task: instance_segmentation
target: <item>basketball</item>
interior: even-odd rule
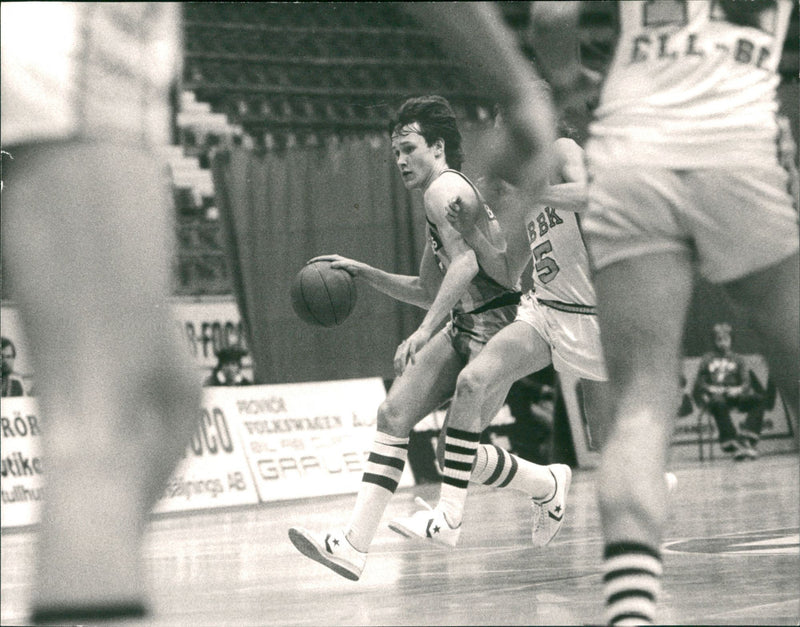
[[[351,314],[356,302],[356,287],[352,276],[344,270],[331,268],[331,261],[317,261],[306,265],[297,274],[291,287],[291,300],[293,308],[298,317],[310,324],[326,327],[332,327],[340,324]]]

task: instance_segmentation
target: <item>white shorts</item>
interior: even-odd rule
[[[167,145],[170,140],[170,115],[169,90],[180,74],[180,6],[176,3],[112,2],[3,2],[1,25],[2,135],[3,147],[46,141],[103,139],[110,142],[151,146]]]
[[[587,236],[587,248],[592,266],[599,269],[621,260],[660,252],[684,252],[690,256],[705,279],[718,283],[729,282],[778,263],[795,253],[800,246],[797,212],[793,208],[788,188],[788,175],[777,163],[773,166],[761,165],[745,169],[724,168],[685,170],[634,167],[592,163],[590,167],[589,210],[582,220],[582,226]]]
[[[540,336],[548,342],[551,348],[552,363],[557,372],[569,373],[579,378],[602,381],[607,380],[607,376],[600,338],[600,331],[596,315],[561,311],[539,302],[533,294],[529,292],[523,296],[517,312],[516,320],[525,322],[535,329]]]

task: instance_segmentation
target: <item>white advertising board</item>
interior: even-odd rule
[[[381,378],[362,379],[233,388],[227,389],[235,409],[236,419],[247,456],[262,502],[357,492],[374,439],[377,408],[386,396]],[[401,486],[413,485],[413,477],[407,467],[400,482]]]
[[[233,408],[227,393],[232,388],[204,388],[199,426],[187,447],[185,455],[165,487],[162,496],[152,510],[157,513],[202,509],[259,503],[258,496],[237,429],[230,419]]]
[[[0,490],[2,501],[0,508],[0,524],[3,528],[31,525],[39,521],[41,502],[44,494],[43,481],[44,463],[41,456],[41,436],[39,415],[36,400],[30,397],[6,397],[0,402]]]

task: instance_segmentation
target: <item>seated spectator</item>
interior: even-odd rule
[[[754,459],[757,455],[751,443],[752,438],[743,436],[738,433],[730,414],[732,409],[748,413],[755,411],[764,404],[764,396],[753,389],[750,373],[742,357],[732,351],[731,325],[727,323],[720,323],[713,326],[714,345],[715,349],[704,356],[700,364],[693,392],[694,399],[698,407],[706,410],[713,416],[719,432],[720,445],[723,451],[730,454],[737,460]],[[763,419],[763,407],[760,415]],[[760,433],[760,423],[757,427]]]
[[[205,387],[218,386],[233,386],[250,385],[251,381],[246,378],[242,373],[242,366],[241,359],[248,354],[244,349],[234,346],[220,349],[217,353],[217,364],[212,373],[204,383]]]
[[[14,343],[6,337],[0,338],[2,354],[2,391],[0,396],[5,397],[22,396],[26,396],[22,378],[14,372],[14,364],[16,356],[16,349]]]

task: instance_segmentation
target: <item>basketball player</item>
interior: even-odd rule
[[[390,522],[390,528],[406,536],[428,539],[452,547],[458,540],[469,481],[520,490],[530,497],[533,510],[532,540],[535,546],[547,545],[561,528],[572,471],[566,464],[539,465],[520,458],[496,446],[479,444],[475,453],[468,443],[477,441],[498,411],[514,381],[553,363],[557,372],[568,372],[583,380],[587,407],[596,407],[602,400],[603,382],[606,378],[587,256],[576,212],[585,210],[587,177],[581,148],[573,140],[563,137],[555,141],[552,184],[539,199],[531,199],[501,180],[490,181],[485,187],[489,199],[506,228],[507,250],[498,252],[474,227],[474,215],[456,199],[448,208],[448,219],[474,249],[483,265],[516,282],[531,259],[535,289],[524,296],[515,321],[492,337],[480,354],[460,372],[445,426],[462,434],[458,450],[448,445],[439,453],[443,468],[457,467],[463,470],[454,477],[445,472],[438,505]]]
[[[23,317],[36,372],[47,492],[41,517],[31,619],[35,622],[63,624],[96,620],[118,621],[146,614],[146,592],[139,552],[147,517],[196,425],[201,391],[169,312],[171,234],[170,203],[163,169],[151,147],[169,143],[169,87],[177,75],[179,6],[163,3],[2,3],[2,147],[11,157],[3,161],[3,261]]]
[[[496,246],[502,237],[498,223],[475,186],[459,170],[462,162],[461,137],[449,102],[437,95],[408,99],[399,109],[398,120],[390,125],[394,156],[405,186],[422,194],[428,235],[418,277],[391,274],[366,264],[336,255],[320,257],[332,261],[332,267],[344,269],[357,279],[394,298],[429,310],[417,330],[398,347],[393,361],[397,376],[377,414],[377,433],[348,527],[319,535],[295,526],[289,530],[289,537],[299,551],[349,579],[358,580],[365,564],[368,550],[387,505],[398,484],[407,458],[409,434],[413,426],[451,397],[460,371],[495,333],[514,319],[520,295],[510,283],[493,280],[480,266],[474,252],[445,217],[449,199],[457,196],[477,214],[477,229]],[[445,442],[458,441],[459,433],[445,433]],[[439,330],[449,313],[450,321]]]
[[[603,448],[599,499],[605,543],[606,619],[613,625],[653,623],[662,567],[659,550],[666,513],[663,472],[672,429],[684,324],[695,271],[723,286],[731,299],[750,313],[753,327],[763,341],[771,371],[792,413],[797,416],[800,355],[798,220],[776,150],[778,67],[793,5],[791,1],[740,2],[721,0],[714,2],[618,2],[618,39],[586,149],[590,172],[589,210],[584,221],[598,298],[603,344],[614,398],[613,423]],[[534,3],[535,47],[541,70],[554,87],[559,102],[580,90],[577,36],[579,5],[571,2]]]

